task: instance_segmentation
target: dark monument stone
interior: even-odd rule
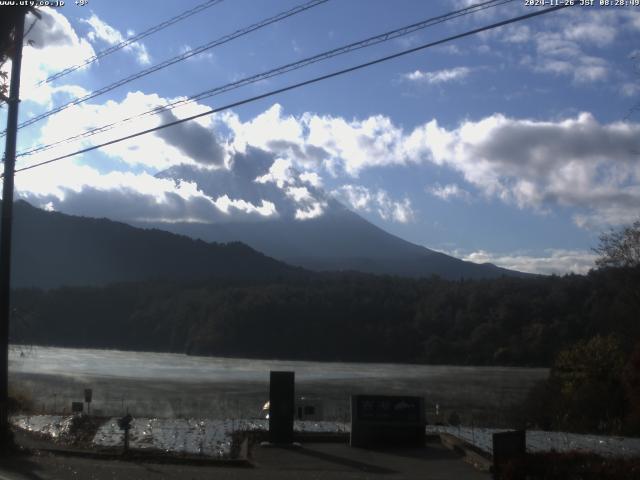
[[[294,372],[282,371],[270,371],[269,417],[269,441],[274,444],[291,444],[293,441],[293,427],[295,404],[295,390],[294,392],[295,379]]]
[[[513,460],[523,459],[526,454],[526,430],[518,430],[516,431],[501,432],[493,434],[493,466],[494,478],[499,479],[504,465]]]
[[[350,446],[355,447],[386,446],[424,446],[426,425],[424,399],[420,397],[402,396],[354,395],[351,399],[351,433]]]

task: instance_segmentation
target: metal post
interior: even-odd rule
[[[5,150],[2,204],[0,226],[1,224],[0,241],[0,438],[0,442],[5,443],[8,439],[8,352],[10,301],[10,263],[11,257],[12,219],[14,184],[14,178],[20,81],[25,13],[18,15],[15,26],[14,45],[8,107],[6,143]]]

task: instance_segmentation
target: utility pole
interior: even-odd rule
[[[6,143],[5,150],[1,219],[0,244],[0,445],[4,451],[10,440],[8,420],[8,370],[10,299],[10,291],[12,220],[14,185],[14,178],[17,132],[20,78],[24,30],[25,12],[21,12],[16,18],[14,38],[14,51],[13,55],[8,106]]]

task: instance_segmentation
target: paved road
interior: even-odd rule
[[[407,480],[411,479],[432,480],[488,480],[490,475],[479,472],[464,462],[454,453],[437,444],[424,449],[383,452],[349,448],[346,444],[327,443],[306,445],[298,449],[265,448],[257,447],[252,452],[253,467],[207,466],[191,466],[99,460],[43,454],[26,457],[0,460],[0,480],[152,480],[169,479],[208,480],[212,478],[227,480],[280,479],[284,480],[295,479],[345,480],[374,479]]]

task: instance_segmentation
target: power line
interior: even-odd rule
[[[327,2],[328,0],[312,0],[305,3],[249,26],[217,39],[199,47],[188,50],[182,54],[171,58],[160,63],[101,88],[88,94],[66,103],[34,117],[19,124],[18,129],[35,123],[52,115],[72,106],[77,105],[108,92],[114,89],[179,62],[210,49],[269,25],[300,13]],[[2,132],[1,137],[7,132]]]
[[[220,86],[209,89],[181,100],[177,100],[105,125],[91,129],[49,144],[36,147],[18,154],[18,156],[24,156],[48,150],[60,144],[106,132],[119,125],[147,115],[156,115],[190,103],[217,95],[263,80],[287,73],[327,59],[398,38],[416,31],[467,15],[515,1],[516,0],[490,0],[434,17],[343,46],[288,64]]]
[[[67,75],[96,61],[108,55],[124,48],[148,36],[205,10],[225,0],[208,0],[202,3],[140,33],[99,52],[93,56],[88,58],[82,63],[71,66],[60,71],[37,83],[38,86],[48,83]]]
[[[226,110],[269,97],[315,83],[362,69],[429,48],[510,24],[556,11],[571,6],[568,4],[552,7],[498,22],[439,40],[431,42],[351,67],[323,75],[242,100],[232,103],[181,119],[177,120],[96,145],[15,170],[16,173],[58,161],[137,137],[163,129]]]

